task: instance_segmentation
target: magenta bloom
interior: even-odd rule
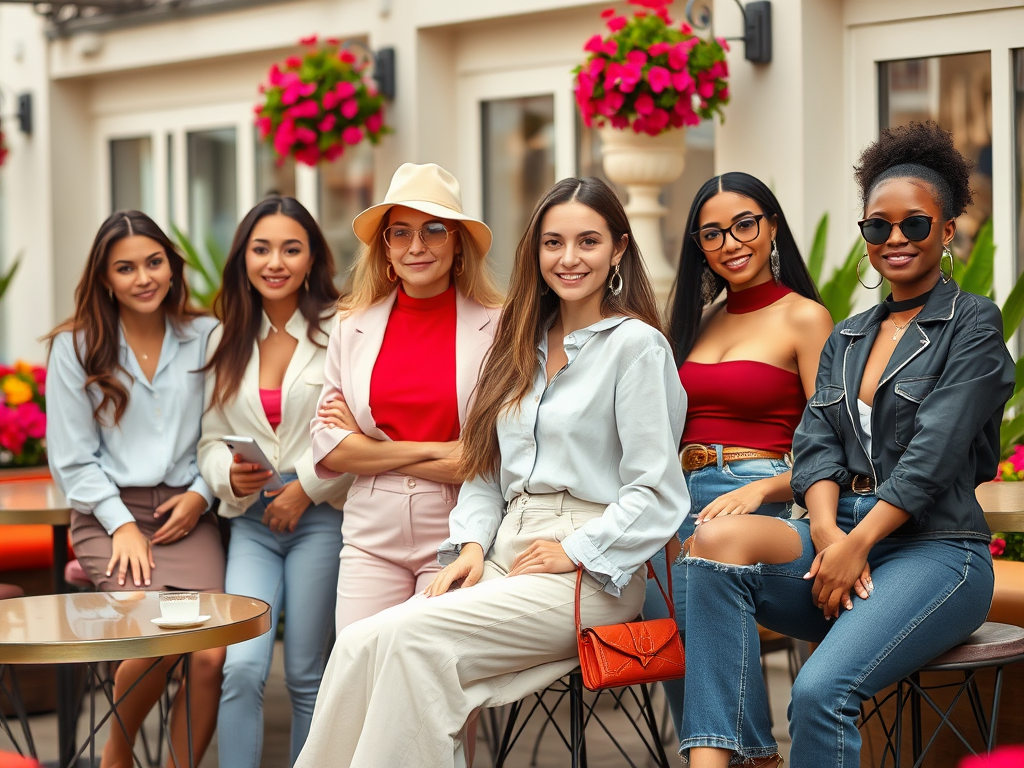
[[[294,119],[303,118],[315,118],[319,116],[320,112],[319,106],[314,100],[310,99],[299,103],[287,110],[286,114]]]
[[[682,94],[692,92],[695,88],[695,84],[688,71],[683,70],[672,74],[672,85],[674,89]]]
[[[587,41],[584,45],[584,52],[600,53],[603,49],[603,38],[600,34],[595,34],[587,40]]]
[[[351,145],[358,144],[363,138],[363,130],[357,127],[351,126],[344,129],[342,133],[342,138],[345,143]]]
[[[344,154],[344,144],[332,144],[324,153],[324,158],[329,161],[333,161]]]
[[[668,69],[660,66],[651,66],[648,71],[648,81],[652,91],[655,93],[660,93],[672,84],[672,76]]]
[[[709,80],[705,80],[698,83],[697,92],[703,99],[710,99],[714,94],[714,82]]]
[[[350,98],[356,93],[356,88],[350,81],[340,81],[335,87],[334,91],[339,98],[343,100]]]
[[[606,19],[613,17],[616,13],[616,10],[613,8],[609,8],[604,10],[600,12],[600,17]]]
[[[358,103],[355,99],[349,99],[341,104],[341,113],[346,119],[350,120],[354,118],[358,113],[359,108]]]
[[[965,757],[959,764],[959,768],[1021,768],[1024,764],[1024,745],[1008,745],[996,747],[990,754]]]
[[[261,139],[266,139],[272,129],[272,120],[268,117],[261,117],[256,120],[256,125],[260,133]]]
[[[611,32],[616,33],[626,26],[628,19],[623,16],[618,16],[612,18],[607,21],[607,26]]]
[[[317,126],[319,131],[323,133],[331,131],[334,127],[337,121],[335,114],[328,114]]]
[[[318,148],[314,145],[310,145],[301,148],[295,151],[295,157],[297,161],[310,166],[315,166],[319,161],[321,156]]]
[[[374,113],[367,117],[365,124],[366,130],[371,134],[375,134],[381,130],[383,123],[383,115],[382,111]]]
[[[654,111],[655,107],[653,98],[648,94],[645,93],[638,96],[635,102],[635,106],[636,112],[640,115],[649,115]]]
[[[308,47],[315,47],[318,41],[318,37],[315,33],[307,37],[300,38],[299,43],[300,45]]]
[[[302,58],[295,56],[291,56],[286,59],[285,64],[287,68],[292,69],[297,69],[301,67],[302,63]]]
[[[993,538],[990,542],[990,552],[993,557],[998,557],[1004,554],[1006,547],[1006,541],[1001,538]]]
[[[669,42],[658,42],[648,47],[647,52],[651,58],[664,54],[671,50],[672,46]]]

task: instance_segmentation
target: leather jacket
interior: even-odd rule
[[[911,519],[893,533],[892,537],[989,539],[990,533],[974,491],[979,484],[995,478],[999,456],[999,433],[1004,407],[1014,388],[1015,367],[1003,340],[1001,311],[988,299],[961,291],[955,281],[939,282],[916,318],[905,331],[884,370],[875,393],[871,416],[871,456],[865,451],[868,441],[860,424],[857,400],[867,359],[881,324],[887,320],[889,313],[882,304],[839,323],[822,350],[815,388],[795,435],[792,486],[796,502],[805,506],[804,495],[816,481],[832,480],[848,491],[855,474],[871,480],[875,496],[909,513]]]

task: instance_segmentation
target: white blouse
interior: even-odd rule
[[[71,331],[54,337],[46,377],[48,462],[55,481],[75,511],[94,515],[109,534],[135,518],[120,499],[120,487],[154,487],[162,483],[195,491],[212,504],[213,494],[199,473],[196,457],[203,403],[203,376],[200,371],[205,361],[207,340],[218,321],[208,317],[198,317],[176,329],[168,319],[154,381],[147,380],[119,330],[120,363],[127,372],[118,375],[129,391],[128,405],[118,425],[112,425],[112,406],[97,422],[92,413],[103,397],[96,386],[85,387],[86,375],[74,349]]]
[[[614,316],[565,336],[563,344],[569,363],[546,383],[547,333],[541,340],[533,386],[518,407],[505,412],[497,426],[501,458],[499,477],[492,481],[479,476],[465,483],[450,517],[450,537],[439,549],[439,560],[449,563],[467,541],[479,543],[486,552],[491,547],[508,503],[519,494],[567,491],[578,499],[608,505],[603,515],[586,523],[561,542],[568,556],[605,584],[606,591],[617,595],[637,569],[674,535],[690,509],[690,501],[678,457],[687,404],[669,344],[661,333],[640,320]]]
[[[327,346],[329,331],[336,322],[335,315],[322,319],[315,343],[308,338],[306,319],[297,309],[281,331],[295,338],[298,342],[285,373],[282,388],[280,425],[274,430],[267,419],[259,394],[259,341],[265,339],[273,327],[267,315],[263,313],[259,335],[236,395],[222,406],[211,408],[214,384],[214,372],[207,373],[206,390],[206,410],[202,419],[202,433],[198,448],[199,469],[216,496],[221,499],[220,514],[225,517],[241,516],[258,498],[259,492],[243,497],[235,496],[231,488],[229,472],[233,460],[230,451],[219,438],[229,435],[253,437],[279,473],[295,473],[302,488],[315,504],[327,502],[338,509],[342,509],[352,477],[348,475],[333,479],[320,479],[314,471],[309,429],[323,385]],[[207,360],[211,357],[221,340],[222,325],[211,336]]]

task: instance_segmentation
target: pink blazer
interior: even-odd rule
[[[339,319],[331,330],[325,366],[324,385],[317,408],[340,397],[345,401],[363,433],[376,439],[389,440],[388,436],[377,427],[369,406],[370,383],[372,371],[381,347],[387,324],[398,290],[363,312],[350,314]],[[460,426],[464,424],[473,391],[476,385],[482,363],[496,333],[500,309],[485,307],[456,291],[456,386]],[[310,426],[312,441],[312,457],[317,475],[323,479],[339,476],[321,465],[321,460],[352,432],[326,424],[315,415]]]

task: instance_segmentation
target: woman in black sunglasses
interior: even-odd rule
[[[789,517],[791,509],[790,462],[793,434],[813,389],[819,353],[832,328],[831,316],[822,305],[777,198],[766,185],[750,174],[734,172],[715,177],[702,186],[691,205],[669,323],[676,363],[688,400],[681,459],[693,507],[678,533],[685,541],[697,526],[720,515],[765,515]],[[674,595],[680,632],[686,629],[686,569],[680,564],[673,568]],[[681,718],[684,680],[664,684],[678,732]],[[652,617],[665,615],[666,607],[653,580],[649,583],[645,614]],[[657,558],[657,567],[663,567],[663,555]]]
[[[989,532],[975,494],[976,485],[994,476],[999,455],[999,423],[1014,382],[1014,365],[1004,344],[999,310],[990,300],[963,292],[941,268],[959,216],[971,201],[968,163],[954,147],[951,136],[932,122],[887,130],[863,154],[856,174],[864,201],[866,259],[892,285],[892,295],[880,305],[838,324],[822,351],[815,391],[794,438],[793,492],[809,514],[794,523],[759,517],[740,527],[733,518],[716,519],[698,529],[687,560],[690,600],[687,634],[689,662],[682,745],[694,768],[724,768],[736,754],[762,765],[779,765],[759,664],[756,623],[820,645],[796,678],[790,712],[793,768],[858,765],[861,740],[856,724],[862,702],[964,640],[985,620],[993,590]]]

